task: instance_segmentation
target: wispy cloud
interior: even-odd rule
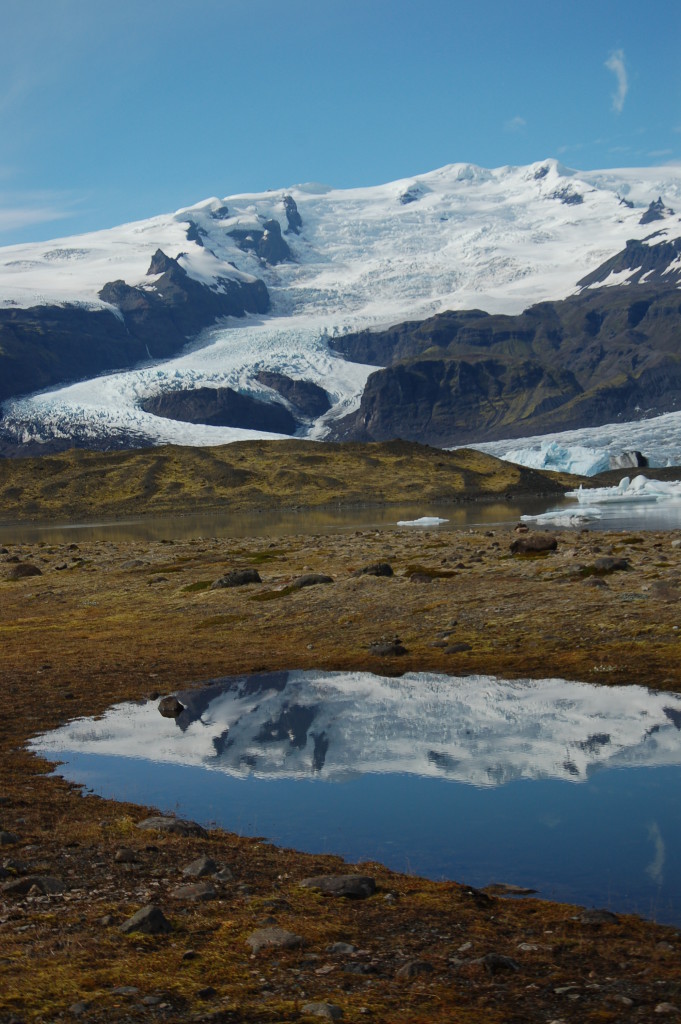
[[[504,122],[504,129],[509,132],[518,132],[523,130],[527,124],[526,119],[520,116],[516,116]]]
[[[617,83],[617,87],[612,96],[612,104],[613,110],[618,113],[622,112],[624,104],[628,91],[628,79],[625,61],[624,51],[620,49],[612,52],[605,63],[605,67],[615,75]]]
[[[43,224],[53,223],[73,216],[74,210],[83,200],[72,193],[61,193],[36,191],[31,193],[22,193],[0,192],[0,236],[19,232],[24,229]]]

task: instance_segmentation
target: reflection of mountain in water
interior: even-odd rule
[[[206,687],[177,694],[186,708],[175,721],[160,717],[156,704],[116,706],[101,720],[79,720],[34,741],[34,748],[46,753],[69,750],[196,765],[237,775],[302,777],[316,775],[331,780],[358,774],[398,772],[445,778],[482,786],[496,786],[520,778],[559,778],[581,782],[598,766],[646,766],[681,763],[681,695],[652,692],[638,687],[600,687],[558,680],[505,682],[481,675],[461,678],[412,673],[395,680],[366,673],[280,672],[224,679]]]

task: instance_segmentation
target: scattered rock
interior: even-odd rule
[[[205,829],[196,822],[170,817],[157,816],[145,819],[137,824],[137,828],[146,831],[156,831],[185,836],[192,836],[207,837],[208,834]]]
[[[655,1006],[654,1012],[661,1015],[677,1015],[681,1012],[676,1005],[668,1002],[662,1002]]]
[[[141,909],[119,927],[124,934],[138,932],[150,935],[164,934],[172,931],[172,926],[158,906],[151,904]]]
[[[139,988],[132,986],[122,985],[124,986],[119,986],[111,990],[111,994],[117,996],[133,997],[139,994]]]
[[[217,895],[216,891],[210,882],[200,881],[181,886],[174,890],[171,894],[174,899],[191,901],[192,902],[200,902],[215,899]]]
[[[218,869],[215,861],[211,858],[204,855],[191,862],[188,866],[183,869],[182,874],[186,877],[200,878],[211,875],[215,875]]]
[[[497,895],[522,896],[534,894],[538,891],[533,888],[524,887],[517,885],[505,883],[492,883],[484,887],[484,892],[493,895]]]
[[[117,850],[114,856],[114,863],[133,863],[138,862],[139,858],[137,852],[130,848],[126,847],[122,847]]]
[[[219,578],[212,583],[210,589],[213,590],[227,588],[233,588],[262,582],[260,575],[255,569],[245,569],[232,571]]]
[[[587,909],[581,913],[578,919],[582,924],[596,924],[619,923],[619,918],[613,913],[604,909]]]
[[[347,875],[339,875],[317,876],[304,879],[298,884],[302,887],[311,889],[321,892],[326,895],[356,899],[364,899],[376,893],[376,884],[374,878],[367,876],[349,874]]]
[[[89,1009],[90,1003],[83,1000],[81,1000],[69,1006],[69,1012],[74,1016],[79,1017]]]
[[[402,656],[409,653],[397,636],[392,639],[382,638],[369,644],[369,653],[375,656],[384,657]]]
[[[425,974],[430,974],[434,970],[433,965],[426,961],[412,960],[402,966],[396,973],[395,977],[399,979],[409,980]]]
[[[593,566],[593,570],[598,573],[611,573],[617,571],[626,571],[630,569],[630,564],[628,560],[624,558],[620,558],[612,556],[601,556],[594,561]]]
[[[212,986],[207,986],[199,990],[198,990],[196,994],[198,998],[205,1000],[214,998],[217,994],[217,990]]]
[[[25,578],[41,576],[43,575],[42,571],[36,566],[32,564],[24,562],[20,562],[11,568],[8,573],[8,579],[13,580],[17,580]]]
[[[166,696],[158,703],[158,710],[163,717],[170,718],[177,718],[185,709],[184,705],[174,696]]]
[[[302,1013],[327,1019],[338,1020],[343,1019],[343,1010],[335,1004],[323,1002],[314,1002],[303,1005],[302,1009]]]
[[[503,971],[511,971],[516,972],[520,970],[520,965],[513,958],[496,953],[489,953],[482,957],[471,961],[471,963],[483,965],[491,976]]]
[[[24,895],[30,892],[34,887],[45,895],[57,894],[63,892],[65,887],[63,882],[59,879],[52,876],[47,876],[34,874],[30,874],[19,878],[13,879],[3,883],[0,887],[0,892],[7,895]]]
[[[20,841],[18,836],[13,833],[7,831],[1,830],[0,833],[0,846],[5,845],[10,845],[18,843]]]
[[[330,576],[319,573],[310,573],[302,576],[293,581],[289,586],[288,590],[298,590],[306,587],[324,584],[330,584],[334,582]]]
[[[464,653],[472,650],[471,645],[465,642],[457,642],[453,644],[445,645],[444,653],[448,655],[459,653]]]
[[[246,942],[255,954],[266,948],[293,949],[306,945],[303,937],[279,927],[275,926],[258,929],[249,935]]]
[[[538,554],[556,550],[558,545],[556,537],[546,534],[541,534],[529,533],[518,537],[511,542],[510,549],[513,554]]]
[[[364,567],[354,572],[352,576],[357,577],[364,575],[369,575],[379,577],[392,577],[394,574],[393,570],[390,564],[386,562],[379,562]]]
[[[350,955],[357,951],[357,947],[349,943],[342,942],[330,943],[326,948],[326,952],[333,955]]]

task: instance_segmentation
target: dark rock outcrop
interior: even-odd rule
[[[275,265],[280,262],[291,261],[293,257],[290,249],[281,232],[281,226],[277,220],[272,219],[264,221],[262,230],[258,229],[231,229],[227,233],[236,243],[243,252],[252,252],[265,262],[271,265]]]
[[[647,209],[640,219],[638,224],[645,225],[657,221],[665,219],[665,217],[674,215],[674,210],[665,206],[660,196],[658,199],[650,203]]]
[[[316,419],[332,408],[328,393],[320,386],[310,381],[291,378],[280,372],[275,371],[261,370],[254,376],[259,382],[277,392],[290,403],[296,414],[308,419]]]
[[[228,589],[262,582],[260,575],[255,569],[246,569],[244,570],[236,570],[228,573],[213,582],[210,588],[211,590],[220,589]]]
[[[176,719],[184,710],[184,705],[174,696],[166,696],[159,701],[158,708],[159,712],[163,717]]]
[[[649,466],[649,459],[637,450],[627,450],[618,455],[611,455],[609,458],[609,470],[645,467]]]
[[[443,313],[422,322],[405,323],[380,332],[362,332],[331,340],[333,348],[350,359],[385,367],[370,375],[358,410],[334,424],[330,437],[335,440],[376,441],[398,437],[423,443],[447,446],[589,426],[672,411],[681,405],[681,354],[677,346],[681,323],[681,299],[671,273],[663,272],[681,256],[681,241],[650,246],[637,242],[580,283],[584,285],[603,280],[626,264],[657,275],[662,284],[591,288],[560,302],[542,302],[517,316],[489,315],[477,310]]]
[[[91,310],[79,305],[39,306],[24,309],[11,307],[0,309],[0,400],[37,391],[50,386],[97,375],[107,370],[133,365],[149,358],[168,358],[181,350],[188,340],[220,317],[266,312],[269,307],[269,296],[264,281],[221,278],[214,289],[190,277],[177,261],[159,250],[152,257],[148,275],[160,275],[157,280],[144,287],[131,287],[121,280],[107,283],[99,293],[102,300],[116,308]]]
[[[285,195],[283,198],[283,203],[288,225],[285,233],[290,233],[299,234],[303,226],[303,222],[295,201],[291,195]]]
[[[148,398],[140,403],[142,409],[155,415],[184,422],[269,431],[292,436],[300,425],[286,407],[279,403],[268,403],[240,393],[228,387],[213,388],[202,387],[190,390],[180,390]]]

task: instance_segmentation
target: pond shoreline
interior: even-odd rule
[[[609,534],[555,532],[558,549],[544,556],[518,557],[509,552],[517,533],[508,527],[447,532],[391,530],[328,534],[319,537],[213,538],[175,543],[82,541],[78,544],[9,546],[0,568],[4,692],[11,712],[0,740],[0,826],[17,840],[2,847],[7,879],[33,879],[24,891],[0,893],[0,1019],[49,1020],[84,1002],[81,1020],[150,1020],[146,996],[166,1004],[163,1020],[306,1021],[301,1007],[316,1000],[342,1006],[345,1021],[452,1022],[452,1006],[462,1021],[619,1021],[626,1006],[635,1020],[648,1020],[661,1004],[681,1005],[679,931],[630,917],[590,916],[571,906],[534,900],[513,902],[457,884],[431,882],[371,864],[349,867],[332,856],[303,855],[213,829],[205,837],[142,832],[135,826],[154,809],[99,799],[49,774],[50,766],[24,748],[30,737],[81,715],[100,714],[113,703],[175,692],[196,679],[287,668],[366,669],[399,676],[405,671],[486,672],[510,678],[552,676],[681,692],[677,610],[681,573],[681,553],[667,533]],[[298,887],[304,877],[342,871],[373,875],[379,892],[364,901],[335,901]],[[215,898],[200,903],[176,895],[185,865],[204,853],[229,868],[233,878],[215,885]],[[174,930],[166,935],[126,938],[117,927],[147,902],[160,905]],[[305,940],[304,948],[252,953],[245,940],[267,920]],[[231,571],[257,566],[262,584],[213,590],[210,584]],[[327,574],[333,582],[290,591],[291,583],[309,573]],[[357,571],[387,560],[395,575],[386,579]],[[21,563],[35,565],[42,574],[12,581],[12,568]],[[375,654],[373,645],[395,643],[397,637],[406,654]],[[600,558],[626,559],[627,569],[596,570]],[[45,877],[57,878],[61,891],[40,891]],[[338,942],[357,947],[353,954],[328,952]],[[138,990],[130,995],[116,994],[121,985]]]

